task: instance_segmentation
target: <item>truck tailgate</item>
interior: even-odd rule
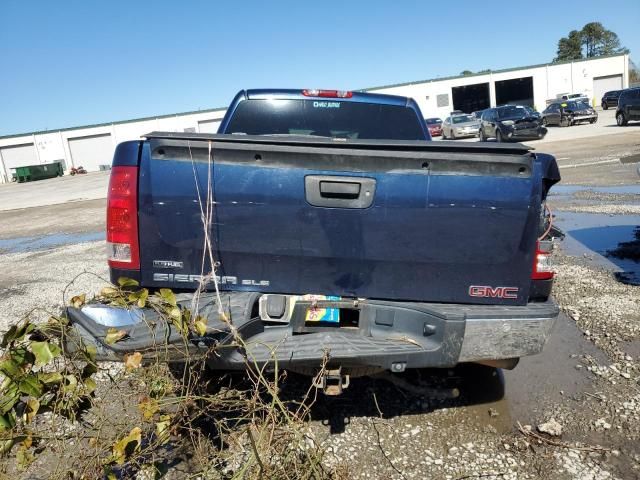
[[[202,270],[204,239],[198,189],[202,203],[206,201],[209,171],[214,201],[212,240],[222,289],[297,294],[314,293],[347,297],[432,302],[502,304],[523,305],[527,302],[542,200],[546,194],[546,178],[551,157],[541,160],[520,145],[456,144],[449,142],[396,142],[156,133],[149,135],[141,154],[139,188],[140,249],[142,282],[145,286],[194,288],[201,273],[211,271],[207,261]],[[510,287],[514,297],[469,295],[472,287]]]

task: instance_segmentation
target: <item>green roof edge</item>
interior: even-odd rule
[[[67,131],[116,125],[145,121],[168,118],[200,113],[209,113],[226,110],[228,107],[221,107],[217,108],[191,111],[169,114],[157,115],[132,119],[94,124],[84,125],[48,130],[34,131],[0,136],[0,140],[5,139],[33,135],[38,135],[42,134],[63,132]]]
[[[373,87],[357,90],[360,92],[367,92],[376,90],[428,83],[463,78],[508,72],[513,71],[551,66],[589,61],[623,56],[628,54],[612,54],[574,60],[570,60],[558,62],[553,62],[517,67],[495,70],[489,70],[488,72],[480,73],[474,73],[466,75],[458,75],[434,78],[417,81],[407,82]]]

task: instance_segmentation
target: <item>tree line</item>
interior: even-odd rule
[[[568,36],[561,38],[558,42],[557,53],[554,62],[574,60],[614,54],[629,53],[628,49],[621,46],[618,35],[614,32],[605,28],[600,22],[590,22],[583,26],[582,30],[573,30],[569,32]]]

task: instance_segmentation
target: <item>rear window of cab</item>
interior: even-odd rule
[[[239,102],[224,133],[255,135],[306,135],[339,138],[368,139],[426,140],[420,119],[414,109],[401,106],[360,102],[349,102],[332,99],[256,99]]]

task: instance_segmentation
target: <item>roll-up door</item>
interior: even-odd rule
[[[594,77],[593,82],[593,88],[594,96],[598,105],[600,104],[600,100],[606,92],[614,90],[619,90],[623,88],[622,75],[609,75],[611,76],[598,77]]]
[[[82,166],[88,171],[97,171],[109,167],[112,162],[114,152],[114,148],[110,134],[102,134],[68,139],[69,146],[74,167]]]
[[[205,120],[203,121],[199,121],[198,124],[199,133],[217,133],[219,126],[221,122],[220,120]]]
[[[0,167],[0,176],[6,175],[6,180],[10,180],[14,172],[12,169],[20,166],[24,166],[38,164],[38,157],[33,143],[24,144],[0,148],[0,153],[5,169],[4,173]],[[0,178],[0,182],[4,181]]]

